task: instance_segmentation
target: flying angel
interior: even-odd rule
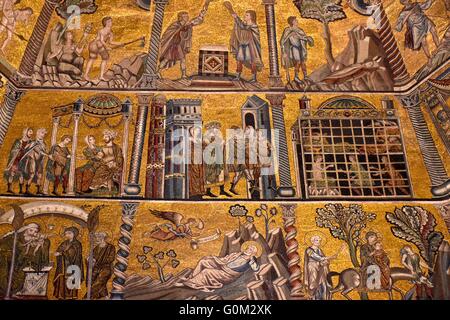
[[[182,214],[175,212],[166,212],[155,210],[150,209],[150,213],[155,216],[168,222],[162,224],[158,224],[150,231],[144,233],[144,236],[155,239],[161,241],[172,241],[181,238],[190,238],[198,237],[201,233],[195,234],[192,229],[193,228],[200,230],[204,230],[204,222],[200,219],[188,218],[186,221]]]

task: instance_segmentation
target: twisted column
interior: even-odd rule
[[[141,191],[141,187],[139,184],[139,179],[143,152],[148,114],[149,104],[154,95],[138,95],[138,105],[137,118],[135,128],[133,144],[128,178],[128,182],[124,190],[127,195],[139,195]]]
[[[164,147],[165,143],[165,112],[166,98],[162,95],[157,95],[152,101],[151,106],[150,125],[148,145],[148,151],[146,177],[146,182],[145,197],[155,199],[163,199],[164,195],[164,175],[165,155],[165,151]]]
[[[265,12],[268,41],[269,57],[269,66],[270,70],[269,81],[270,88],[283,87],[283,84],[281,80],[279,66],[279,61],[277,41],[276,27],[275,16],[275,10],[274,6],[275,4],[275,0],[262,0],[262,2],[265,7]]]
[[[20,65],[18,72],[19,76],[26,78],[30,78],[34,71],[34,67],[45,37],[49,23],[51,19],[53,12],[59,4],[65,0],[45,0],[44,4],[38,18],[29,41],[26,47],[25,52]]]
[[[450,194],[450,181],[441,158],[431,135],[420,106],[421,101],[419,91],[414,91],[413,93],[407,96],[400,96],[399,98],[407,111],[415,132],[426,168],[431,181],[431,191],[434,197],[443,197]]]
[[[283,99],[285,99],[285,94],[269,94],[265,96],[269,100],[272,110],[272,116],[275,138],[275,146],[277,149],[276,153],[278,165],[278,169],[280,181],[280,186],[278,190],[279,197],[295,197],[295,191],[292,185],[290,165],[288,152],[286,130],[285,124]]]
[[[11,122],[17,105],[25,93],[25,90],[20,90],[11,83],[6,84],[6,89],[3,100],[0,106],[0,145],[3,145],[4,140],[6,136],[9,126]]]
[[[388,18],[382,3],[381,1],[375,8],[372,14],[372,16],[376,24],[377,24],[379,37],[387,57],[387,59],[392,70],[395,84],[401,85],[406,83],[409,79],[409,75],[407,70],[402,56],[400,52]]]
[[[291,297],[304,297],[304,288],[301,279],[302,274],[300,264],[300,256],[298,253],[298,241],[296,240],[297,234],[297,230],[295,226],[296,218],[295,211],[298,205],[294,204],[281,204],[282,212],[283,223],[285,234],[285,244],[287,248],[288,266],[288,270],[290,274],[289,281],[291,289]]]
[[[158,61],[160,46],[160,40],[162,29],[164,17],[165,8],[169,0],[155,0],[155,12],[152,25],[148,55],[147,54],[145,69],[144,73],[141,79],[137,85],[142,88],[156,89],[156,79],[158,78],[157,71]]]
[[[116,255],[116,263],[114,267],[114,278],[112,284],[113,288],[111,292],[111,299],[116,300],[123,300],[124,296],[125,283],[127,278],[126,272],[128,268],[129,258],[131,249],[130,248],[134,220],[139,203],[135,202],[122,202],[122,223],[120,230],[121,237],[119,238],[118,245],[119,249]]]

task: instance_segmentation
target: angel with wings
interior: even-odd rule
[[[150,213],[157,217],[166,221],[168,221],[162,224],[158,224],[150,231],[144,233],[144,237],[149,237],[157,240],[164,241],[172,241],[181,238],[189,238],[198,237],[201,233],[195,234],[191,228],[195,228],[199,230],[204,230],[204,222],[200,219],[188,218],[186,221],[182,214],[175,212],[166,212],[154,210],[150,210]]]

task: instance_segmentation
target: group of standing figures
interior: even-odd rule
[[[246,10],[242,18],[238,16],[230,2],[225,1],[224,5],[233,19],[233,29],[230,38],[230,44],[231,52],[236,60],[236,80],[241,80],[244,66],[251,71],[252,76],[249,82],[257,82],[257,73],[262,71],[263,67],[260,33],[259,27],[257,23],[257,15],[255,10]],[[189,14],[184,11],[178,13],[177,21],[168,26],[161,38],[161,45],[158,72],[174,67],[179,61],[181,70],[181,78],[188,78],[186,67],[186,55],[190,53],[192,45],[193,28],[203,22],[211,0],[207,0],[199,15],[190,20]],[[307,46],[313,46],[314,44],[312,37],[306,35],[304,31],[300,28],[296,17],[292,16],[288,20],[288,26],[284,31],[281,40],[281,45],[283,56],[283,66],[288,70],[287,75],[289,82],[289,68],[295,68],[295,74],[294,81],[301,82],[299,75],[300,68],[306,80],[307,78],[306,62],[307,58]]]
[[[74,226],[65,228],[63,232],[64,239],[57,247],[52,258],[50,253],[51,243],[49,239],[52,235],[42,234],[40,225],[36,223],[29,223],[18,230],[15,247],[14,244],[14,233],[10,232],[0,238],[0,297],[19,298],[29,296],[30,287],[38,286],[42,291],[46,292],[48,274],[56,264],[53,280],[53,297],[57,299],[79,299],[79,292],[83,283],[90,285],[91,299],[100,299],[109,296],[107,284],[113,274],[113,264],[115,257],[115,247],[108,240],[106,232],[96,232],[93,237],[92,265],[90,267],[88,258],[83,256],[83,248],[80,239],[80,230]],[[38,275],[39,281],[28,282],[29,274]],[[90,284],[87,283],[87,274],[91,274]],[[14,259],[14,267],[10,266]],[[73,287],[67,284],[73,282]],[[34,290],[41,294],[41,290]]]
[[[31,185],[36,184],[36,195],[42,195],[48,191],[43,188],[46,182],[54,184],[52,194],[56,196],[60,195],[59,191],[61,186],[63,194],[68,193],[70,168],[72,154],[69,146],[72,141],[72,137],[68,135],[63,135],[58,142],[48,149],[45,139],[48,131],[44,128],[39,128],[34,136],[34,130],[30,128],[25,128],[21,138],[16,139],[12,146],[4,173],[4,177],[7,182],[7,193],[14,195],[13,184],[19,181],[19,194],[32,195]],[[104,130],[103,135],[104,146],[97,146],[95,138],[92,134],[85,137],[86,146],[83,151],[83,157],[77,159],[87,161],[83,166],[76,168],[73,187],[77,194],[82,194],[105,190],[109,193],[120,192],[124,157],[121,149],[115,142],[117,132],[110,130]]]
[[[200,128],[191,128],[189,135],[190,157],[188,168],[189,184],[189,199],[200,199],[204,196],[214,198],[219,197],[214,192],[213,188],[218,188],[220,196],[232,197],[234,195],[239,195],[236,188],[242,178],[246,179],[248,184],[248,191],[252,199],[260,199],[261,190],[260,177],[269,176],[269,188],[276,190],[275,182],[273,178],[274,173],[272,148],[263,130],[256,130],[251,126],[247,126],[244,131],[237,126],[233,126],[227,131],[229,135],[224,140],[220,130],[222,126],[218,121],[205,124],[206,131],[203,135]],[[231,180],[229,191],[225,190],[225,183]]]

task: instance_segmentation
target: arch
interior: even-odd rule
[[[254,128],[256,128],[256,122],[255,115],[252,113],[246,113],[244,119],[245,117],[245,127],[250,126]]]
[[[87,222],[89,214],[82,209],[76,206],[57,202],[43,201],[33,202],[21,205],[20,204],[20,208],[24,211],[25,219],[36,217],[44,215],[57,215],[83,223]],[[6,212],[0,218],[0,224],[11,224],[14,216],[14,211],[15,210],[11,209]]]
[[[355,96],[343,95],[344,96],[339,96],[328,99],[319,106],[319,110],[328,109],[349,109],[347,110],[356,109],[369,109],[376,110],[375,106],[363,99]]]

